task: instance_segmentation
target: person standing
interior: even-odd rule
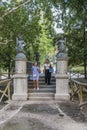
[[[49,59],[46,59],[45,62],[44,66],[45,78],[45,83],[49,85],[50,85],[50,78],[51,78],[49,70],[50,66],[50,64]]]
[[[51,75],[54,71],[53,65],[51,64],[50,63],[49,71],[50,75],[50,79],[51,79]]]
[[[33,78],[34,90],[36,89],[39,90],[39,75],[40,69],[37,64],[37,62],[35,62],[32,67],[32,72]]]

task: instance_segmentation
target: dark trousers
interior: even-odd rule
[[[48,69],[46,70],[45,71],[45,83],[50,84],[51,74],[49,71],[49,69]]]

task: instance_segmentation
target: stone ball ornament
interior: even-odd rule
[[[26,57],[24,53],[18,53],[15,58],[16,60],[21,59],[27,60],[26,59]]]

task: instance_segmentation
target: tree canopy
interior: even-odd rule
[[[11,68],[12,65],[16,54],[16,48],[15,50],[16,42],[16,37],[20,34],[22,35],[26,43],[25,50],[28,60],[30,60],[34,61],[36,53],[38,52],[40,56],[40,61],[43,62],[45,58],[50,56],[52,55],[54,51],[55,45],[58,35],[54,30],[54,25],[56,22],[56,28],[62,28],[66,37],[68,52],[69,60],[69,64],[72,65],[79,64],[83,64],[83,62],[86,66],[87,48],[87,42],[86,44],[87,38],[87,4],[86,0],[10,0],[6,1],[2,0],[0,2],[0,59],[1,61],[0,66],[3,68]]]

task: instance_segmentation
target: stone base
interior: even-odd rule
[[[28,75],[26,74],[15,74],[14,77],[13,81],[14,91],[12,98],[12,100],[27,100],[28,90],[28,86],[27,79]]]
[[[57,69],[56,67],[57,71],[56,69],[57,73],[58,74],[66,74],[67,72],[67,60],[69,59],[65,58],[58,58],[57,61]]]
[[[70,100],[70,95],[68,94],[55,94],[55,100],[63,100],[61,101],[65,100],[63,101],[67,100]]]
[[[13,100],[18,100],[16,101],[21,100],[26,101],[28,97],[28,95],[27,94],[23,94],[17,95],[18,94],[13,94],[12,99]]]
[[[69,92],[68,78],[67,74],[57,74],[56,77],[56,88],[55,101],[56,99],[59,100],[69,100],[70,99]]]

